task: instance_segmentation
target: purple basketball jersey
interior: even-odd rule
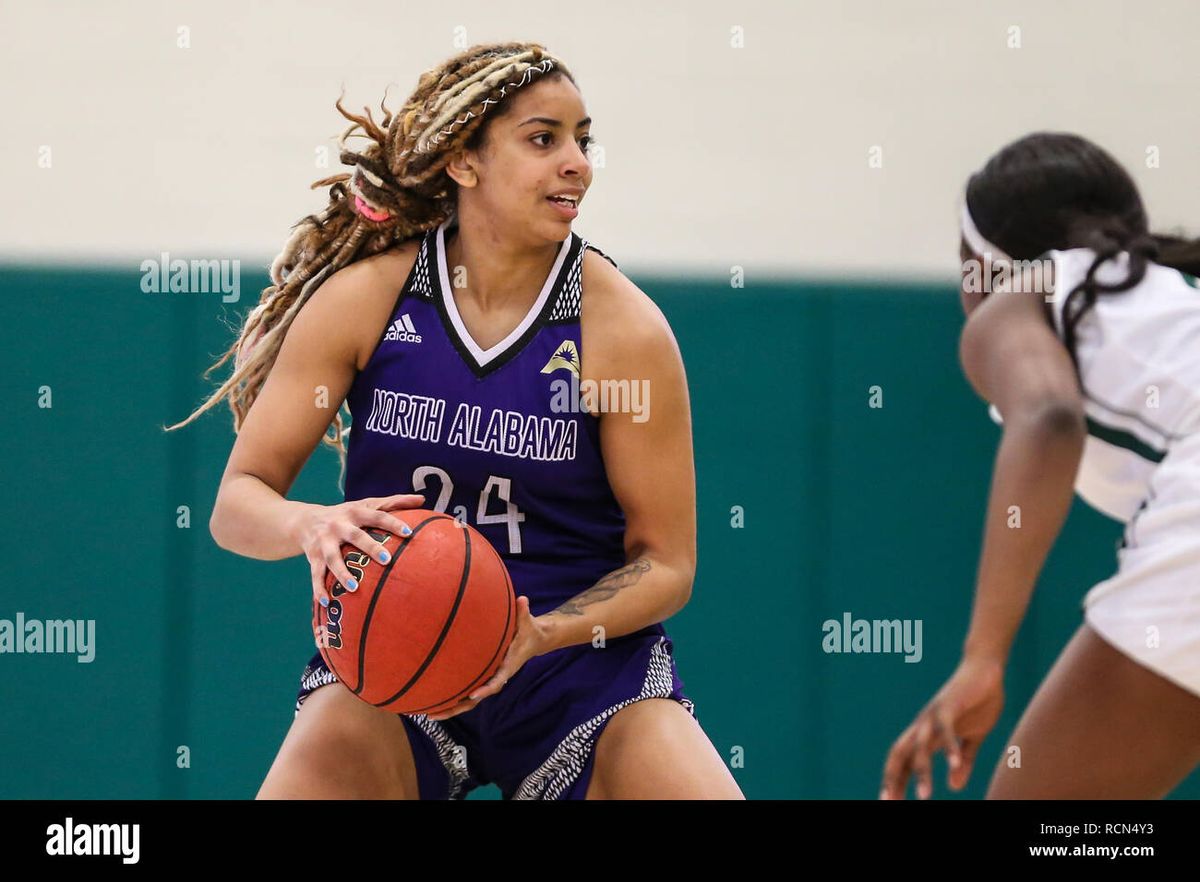
[[[456,307],[445,257],[446,238],[457,226],[453,217],[424,236],[411,272],[398,297],[389,322],[364,370],[357,375],[346,399],[352,415],[345,486],[346,500],[408,492],[424,493],[427,507],[454,515],[479,530],[505,559],[517,593],[529,596],[532,615],[547,613],[625,564],[624,515],[609,486],[599,446],[599,421],[579,404],[581,272],[584,252],[590,245],[573,232],[562,243],[552,269],[530,311],[506,339],[483,351],[468,333]]]
[[[554,265],[529,313],[505,340],[485,351],[469,336],[456,308],[445,258],[445,240],[456,224],[453,217],[424,236],[413,267],[371,358],[355,379],[347,398],[352,415],[345,489],[346,500],[408,492],[424,493],[427,507],[451,514],[476,527],[503,556],[518,594],[529,596],[532,615],[547,613],[625,564],[623,513],[609,486],[599,444],[599,421],[579,404],[581,274],[584,249],[592,247],[573,232],[561,245]],[[661,622],[630,634],[564,647],[528,659],[499,692],[467,711],[440,722],[421,714],[399,714],[412,746],[421,798],[461,798],[481,784],[496,783],[505,799],[584,799],[594,768],[594,746],[611,718],[630,703],[650,698],[672,698],[696,716],[674,663],[672,643]],[[297,715],[308,694],[337,680],[317,652],[304,669],[296,702]]]

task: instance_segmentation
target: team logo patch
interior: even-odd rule
[[[564,340],[557,350],[540,372],[547,374],[559,369],[566,369],[577,377],[580,373],[580,361],[575,342],[571,340]]]

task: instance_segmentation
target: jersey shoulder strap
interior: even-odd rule
[[[431,277],[433,270],[431,254],[434,247],[435,228],[422,236],[415,260],[404,287],[405,293],[426,301],[433,301],[433,285]]]
[[[613,259],[598,248],[586,240],[584,240],[584,247],[592,250],[599,254],[616,268],[620,269],[618,265]]]
[[[588,248],[595,251],[617,268],[616,262],[598,248],[579,236],[580,246],[575,253],[575,257],[568,269],[567,274],[553,306],[546,320],[547,325],[576,321],[581,317],[583,255]]]

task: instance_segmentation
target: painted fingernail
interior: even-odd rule
[[[380,558],[381,562],[386,563],[390,560],[390,554],[385,550],[380,552]]]
[[[351,577],[346,582],[346,589],[352,592],[357,590],[358,584],[357,580]]]
[[[412,535],[412,529],[408,525],[404,525],[401,530],[401,536],[407,537]]]
[[[325,596],[320,596],[320,602],[323,607],[329,607],[329,599]]]

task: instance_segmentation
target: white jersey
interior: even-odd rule
[[[1100,294],[1076,326],[1076,350],[1088,432],[1074,489],[1093,507],[1126,524],[1117,551],[1117,572],[1089,589],[1081,602],[1087,625],[1111,645],[1168,680],[1200,697],[1200,464],[1200,293],[1195,279],[1151,263],[1142,282],[1127,291]],[[1088,248],[1048,252],[1054,262],[1055,282],[1050,304],[1056,333],[1063,338],[1063,308],[1069,293],[1084,277],[1095,256]],[[1099,267],[1096,277],[1104,283],[1125,279],[1128,256],[1123,254]]]
[[[1194,277],[1151,263],[1139,285],[1118,293],[1101,292],[1077,325],[1075,347],[1089,433],[1074,488],[1093,508],[1126,523],[1150,497],[1152,476],[1169,452],[1178,451],[1173,460],[1186,458],[1200,471],[1200,290]],[[1063,338],[1063,307],[1072,289],[1085,277],[1096,253],[1081,248],[1047,253],[1054,260],[1054,291],[1051,301],[1056,333]],[[1102,282],[1119,282],[1127,276],[1128,254],[1124,253],[1098,267],[1096,278]],[[1002,422],[994,404],[989,411],[996,422]]]

